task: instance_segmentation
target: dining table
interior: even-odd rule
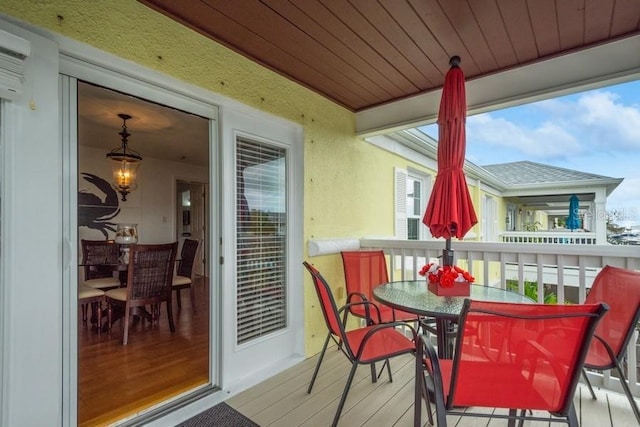
[[[439,296],[429,290],[426,279],[418,280],[396,281],[380,284],[373,289],[373,296],[376,301],[396,309],[415,314],[423,318],[435,318],[438,356],[442,358],[452,358],[452,352],[447,343],[447,334],[450,330],[451,325],[456,322],[462,310],[463,304],[466,298],[475,300],[516,303],[535,303],[536,301],[519,293],[497,287],[474,284],[470,285],[470,296]]]

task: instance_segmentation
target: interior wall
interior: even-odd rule
[[[143,156],[143,161],[138,172],[138,188],[129,194],[126,201],[119,200],[118,213],[107,222],[111,224],[124,223],[134,223],[138,224],[139,243],[151,244],[172,242],[176,240],[176,228],[179,220],[182,225],[182,218],[176,218],[175,201],[175,182],[178,177],[200,182],[208,182],[208,168],[185,163],[161,160]],[[111,168],[105,157],[106,153],[98,149],[84,146],[80,146],[78,160],[79,174],[88,173],[98,176],[110,182],[111,174]],[[101,239],[105,237],[100,230],[105,228],[95,229],[80,226],[79,233],[79,239]],[[79,191],[88,191],[99,195],[103,194],[100,190],[86,180],[79,178]],[[116,234],[107,229],[109,239]],[[130,143],[133,148],[136,142],[132,140]]]

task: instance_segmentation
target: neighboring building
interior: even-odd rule
[[[476,165],[467,160],[465,166],[465,172],[479,223],[465,236],[465,240],[504,241],[533,232],[574,233],[592,244],[605,244],[607,240],[606,225],[606,199],[622,182],[624,178],[615,178],[527,161],[481,166]],[[437,169],[437,143],[434,139],[417,129],[401,131],[384,136],[369,138],[370,142],[404,157],[409,161],[420,164],[423,169],[409,165],[405,168],[396,168],[396,197],[395,201],[396,223],[396,237],[418,240],[431,238],[428,230],[421,221]],[[573,194],[578,197],[581,227],[573,231],[563,227],[569,212],[569,200]],[[548,242],[570,243],[562,239],[552,239]],[[561,234],[554,234],[550,237],[557,237]]]
[[[597,236],[606,238],[606,199],[624,179],[615,178],[527,161],[510,163],[481,166],[506,184],[507,189],[503,191],[504,200],[507,204],[506,231],[527,231],[528,226],[538,221],[540,231],[566,230],[563,225],[569,212],[569,198],[575,194],[579,200],[581,226],[578,231],[594,232]]]

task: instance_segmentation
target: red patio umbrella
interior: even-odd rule
[[[466,146],[465,124],[466,120],[466,102],[464,73],[459,67],[460,57],[455,56],[450,59],[450,68],[445,77],[438,117],[438,171],[433,189],[422,222],[429,227],[433,237],[445,237],[447,246],[443,252],[443,265],[452,265],[454,260],[451,248],[451,237],[461,238],[477,223],[477,219],[466,182],[463,170]]]

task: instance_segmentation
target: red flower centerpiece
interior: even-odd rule
[[[430,291],[440,296],[469,296],[470,292],[470,283],[474,282],[475,278],[459,267],[455,266],[440,266],[434,262],[426,265],[420,270],[419,274],[427,277],[428,287]]]

